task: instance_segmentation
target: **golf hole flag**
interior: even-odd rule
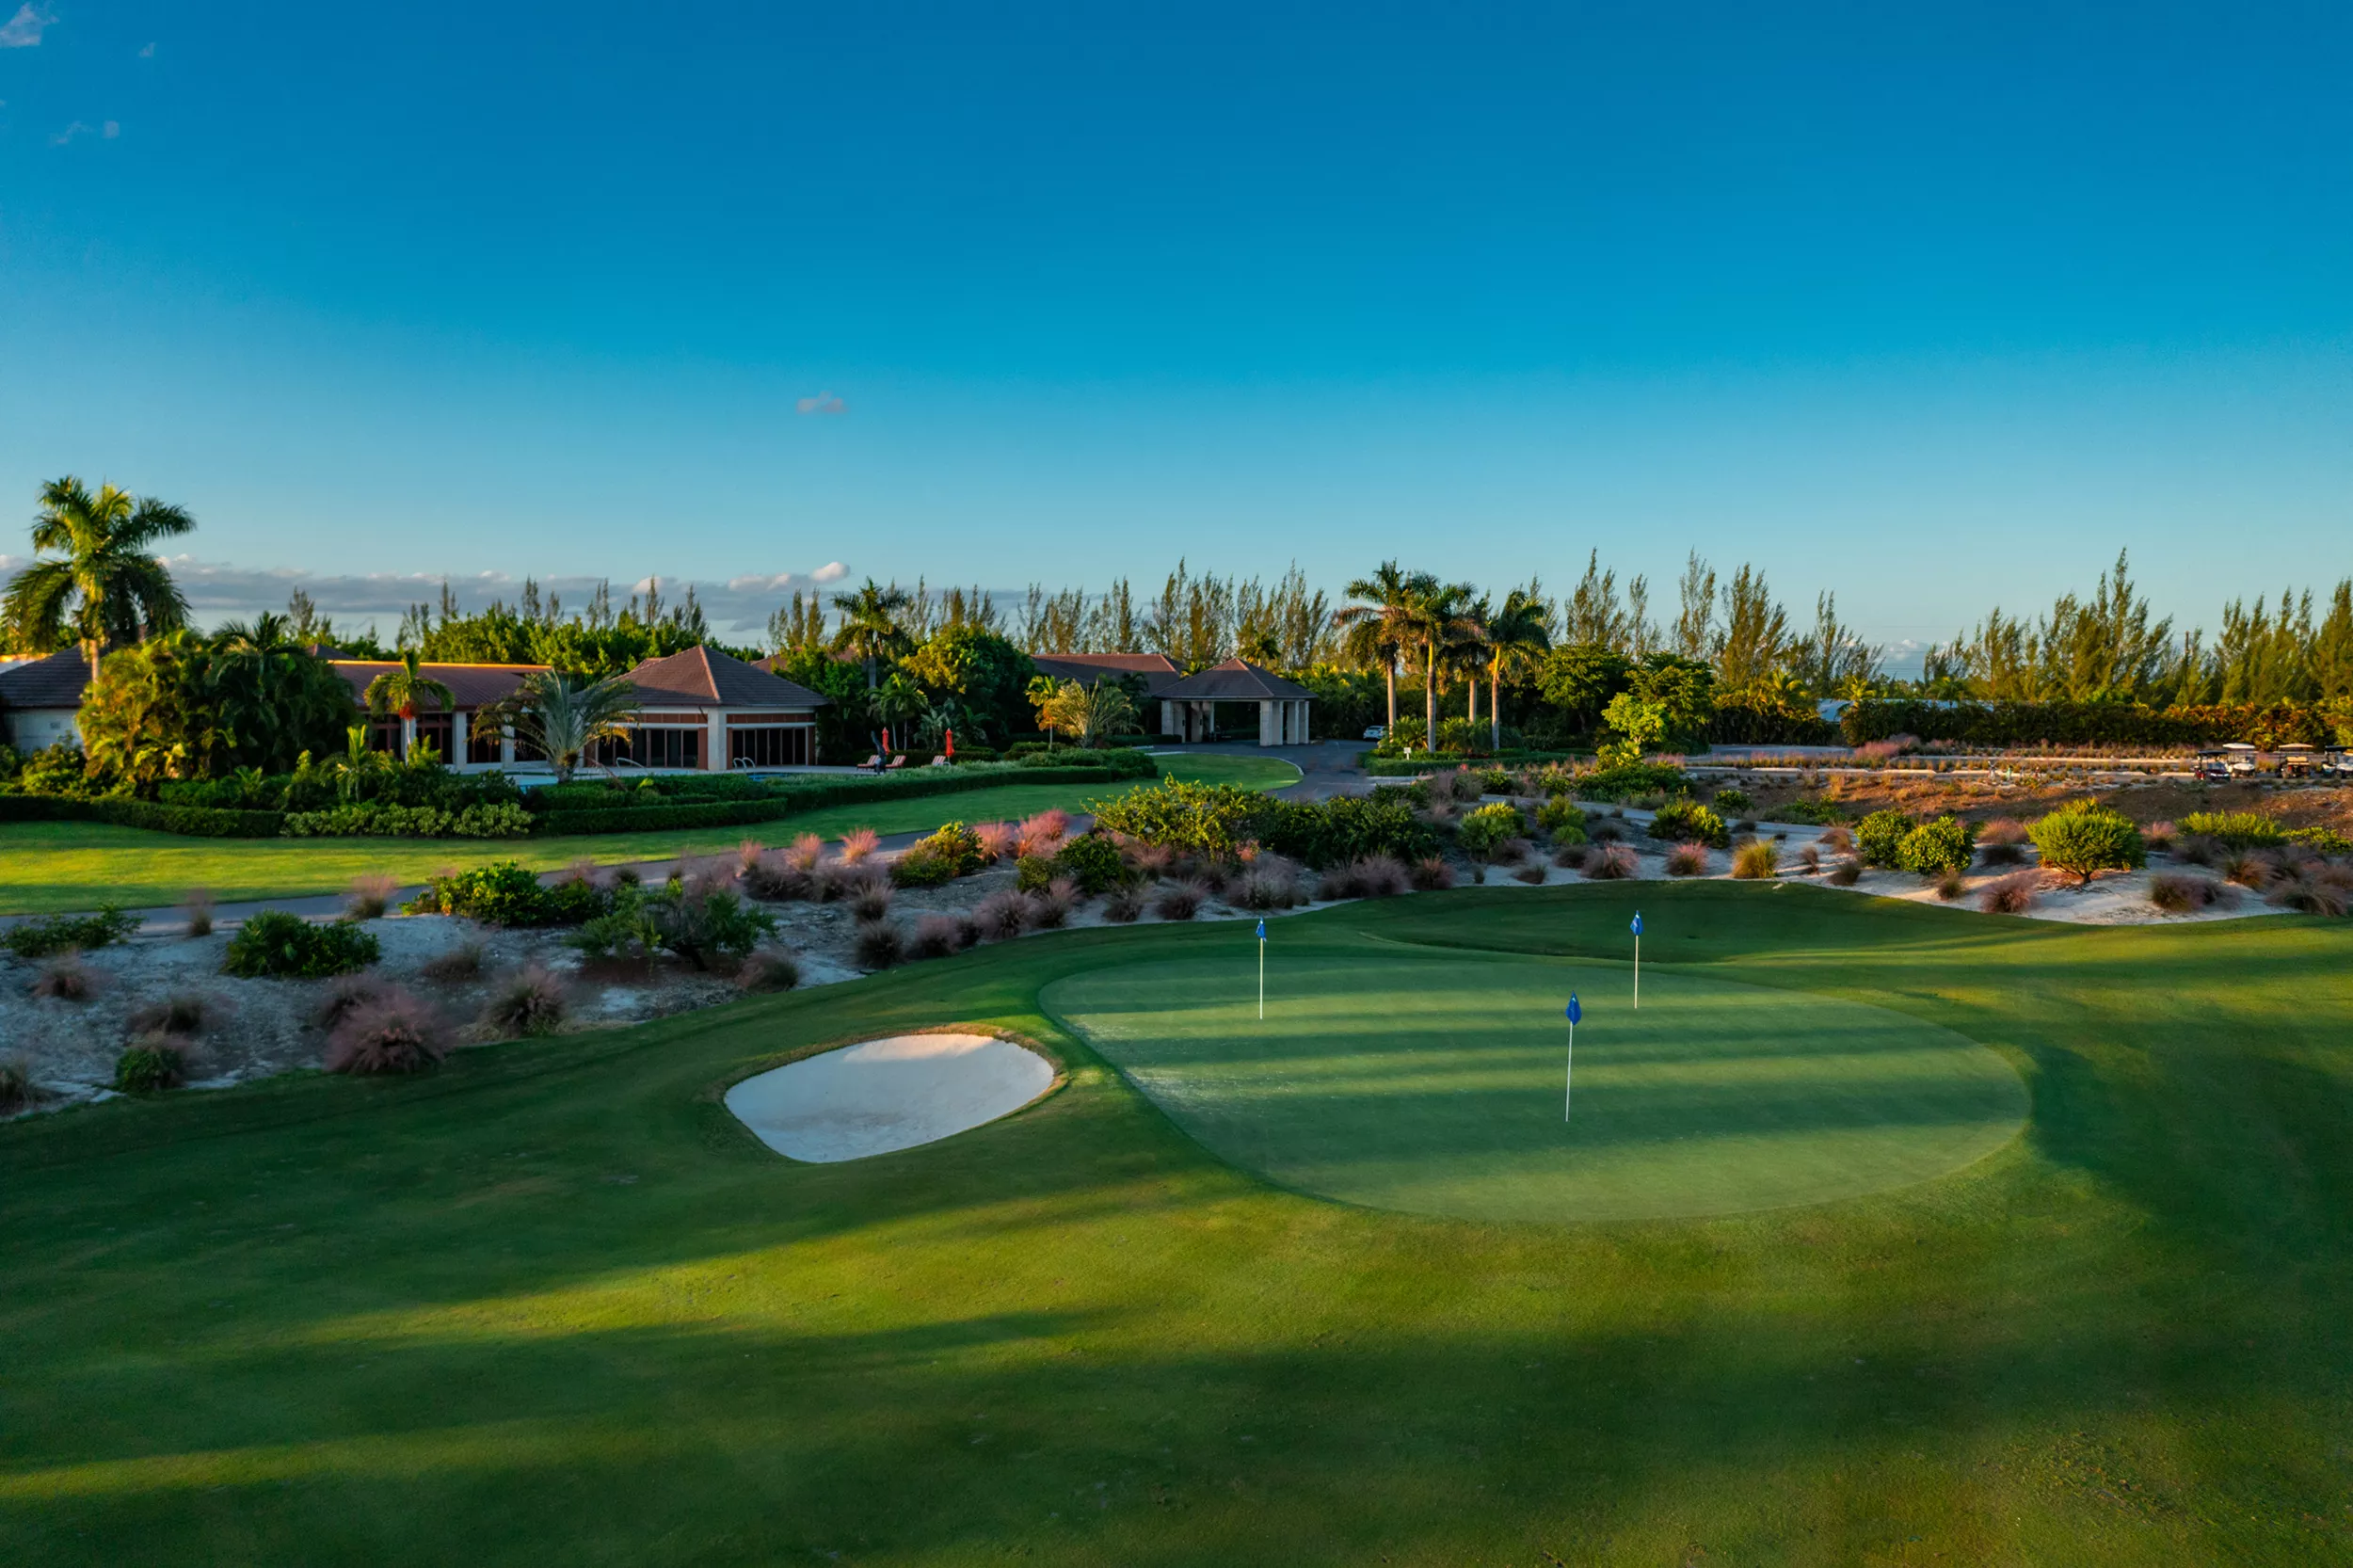
[[[1257,938],[1259,948],[1259,983],[1258,1017],[1262,1022],[1264,1016],[1265,967],[1265,952],[1267,936],[1266,921],[1262,916],[1257,922]]]
[[[1633,1006],[1639,1010],[1640,959],[1640,939],[1643,929],[1641,917],[1639,910],[1634,913],[1630,927],[1634,941],[1633,982]]]
[[[1564,1010],[1569,1028],[1569,1039],[1566,1067],[1564,1073],[1564,1122],[1568,1120],[1573,1089],[1574,1038],[1575,1028],[1581,1018],[1581,1006],[1577,996],[1573,992]]]

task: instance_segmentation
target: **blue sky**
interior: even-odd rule
[[[216,601],[282,594],[276,580],[491,574],[734,581],[741,614],[819,568],[1011,587],[1198,568],[1274,574],[1293,560],[1332,586],[1386,555],[1484,583],[1572,579],[1591,548],[1663,596],[1687,550],[1761,564],[1793,606],[1830,587],[1873,635],[1899,643],[2084,584],[2125,544],[2162,608],[2212,625],[2221,598],[2353,572],[2353,22],[2342,8],[1699,6],[1622,8],[503,6],[458,8],[45,3],[0,21],[0,514],[66,471],[179,499],[201,518],[193,564]],[[412,584],[339,586],[396,604]]]

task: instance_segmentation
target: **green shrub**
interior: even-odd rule
[[[1016,886],[1018,890],[1025,893],[1043,891],[1058,874],[1053,857],[1033,854],[1020,856],[1016,863]]]
[[[1435,830],[1414,814],[1414,801],[1421,787],[1384,786],[1368,796],[1339,796],[1319,803],[1292,802],[1265,798],[1251,827],[1263,847],[1320,869],[1351,863],[1371,856],[1385,856],[1408,864],[1439,853],[1440,843]]]
[[[2192,812],[2180,819],[2178,826],[2182,833],[2210,838],[2234,850],[2275,846],[2289,840],[2290,835],[2285,825],[2271,816],[2252,811]]]
[[[533,817],[521,805],[504,803],[471,805],[456,811],[430,806],[410,807],[379,803],[341,806],[319,811],[288,813],[281,828],[286,837],[380,836],[384,837],[497,839],[524,837],[533,830]]]
[[[650,891],[625,884],[615,891],[606,911],[584,922],[568,944],[595,958],[649,959],[658,950],[673,952],[699,969],[708,969],[715,960],[745,958],[778,928],[775,917],[731,889],[712,885],[683,886],[676,883]]]
[[[2087,800],[2068,805],[2038,821],[2027,829],[2045,867],[2074,874],[2086,885],[2098,871],[2135,869],[2146,864],[2146,849],[2140,832],[2131,820],[2114,809]]]
[[[1975,856],[1975,827],[1949,814],[1913,827],[1898,843],[1897,859],[1902,870],[1925,876],[1967,870]]]
[[[2340,856],[2353,855],[2353,839],[2334,829],[2324,826],[2289,829],[2286,835],[2289,841],[2304,844],[2326,856]]]
[[[1586,814],[1565,793],[1547,797],[1535,812],[1536,825],[1562,844],[1586,842]]]
[[[1860,857],[1867,865],[1893,867],[1900,864],[1901,845],[1914,826],[1910,816],[1898,810],[1885,809],[1868,814],[1855,826],[1855,837]]]
[[[980,871],[987,863],[977,832],[963,822],[951,822],[911,846],[893,863],[891,880],[899,887],[934,887]]]
[[[1069,878],[1088,897],[1106,893],[1128,881],[1131,874],[1115,842],[1106,834],[1091,832],[1069,840],[1052,859],[1053,874]]]
[[[88,916],[57,916],[23,921],[0,936],[0,944],[17,957],[31,960],[68,951],[88,951],[124,941],[141,927],[141,917],[109,904]]]
[[[1746,792],[1736,787],[1728,787],[1716,790],[1713,798],[1713,805],[1720,813],[1739,813],[1748,811],[1752,805],[1752,798]]]
[[[1644,764],[1638,761],[1606,767],[1579,777],[1577,792],[1582,798],[1617,802],[1643,794],[1670,795],[1687,793],[1691,784],[1688,775],[1675,766]]]
[[[1497,802],[1474,808],[1464,816],[1457,828],[1457,841],[1465,852],[1477,858],[1487,858],[1503,840],[1523,835],[1526,831],[1525,822],[1517,807],[1506,802]]]
[[[185,1060],[178,1047],[159,1041],[133,1045],[118,1055],[112,1086],[117,1092],[128,1095],[144,1095],[157,1093],[179,1086],[185,1079]]]
[[[1116,799],[1087,803],[1099,827],[1151,844],[1218,861],[1231,860],[1238,845],[1265,808],[1264,796],[1232,785],[1206,785],[1164,776],[1157,786],[1139,789]]]
[[[609,897],[584,880],[572,879],[552,886],[542,884],[536,874],[512,860],[496,862],[430,879],[425,889],[406,907],[408,913],[459,916],[510,928],[579,924],[606,911]]]
[[[251,916],[229,941],[223,967],[225,973],[245,978],[317,978],[356,970],[376,963],[381,954],[376,936],[346,923],[315,925],[289,912],[270,910]]]
[[[1657,808],[1649,829],[1651,836],[1658,840],[1701,843],[1718,849],[1729,848],[1730,834],[1721,817],[1710,808],[1689,800],[1669,801]]]

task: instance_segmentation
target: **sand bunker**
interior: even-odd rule
[[[724,1098],[728,1109],[769,1146],[792,1159],[811,1162],[840,1161],[917,1146],[989,1122],[1038,1098],[1053,1083],[1054,1068],[1045,1059],[1016,1044],[988,1036],[956,1033],[928,1033],[878,1039],[796,1062],[735,1084]]]

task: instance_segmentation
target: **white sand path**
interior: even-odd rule
[[[883,1038],[824,1053],[744,1080],[728,1090],[724,1102],[762,1142],[788,1158],[809,1162],[835,1162],[913,1147],[987,1123],[1027,1105],[1049,1089],[1056,1074],[1050,1063],[1021,1046],[996,1037],[959,1033],[927,1033]]]

